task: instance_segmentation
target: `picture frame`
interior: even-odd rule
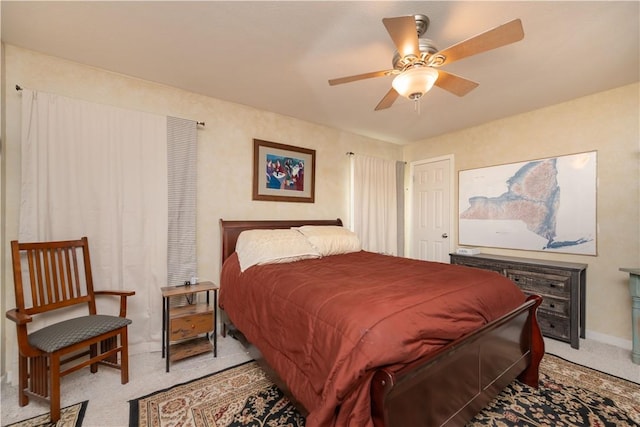
[[[597,220],[596,216],[597,192],[597,152],[593,151],[547,158],[459,171],[459,198],[458,237],[460,245],[476,246],[597,256]]]
[[[253,181],[253,192],[252,199],[260,201],[299,202],[308,203],[315,203],[315,150],[267,141],[254,138]]]

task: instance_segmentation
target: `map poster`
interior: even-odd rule
[[[596,151],[545,159],[460,171],[459,176],[459,244],[464,245],[589,255],[596,255]]]

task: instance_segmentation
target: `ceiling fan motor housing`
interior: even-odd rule
[[[418,48],[420,52],[420,56],[418,57],[411,55],[402,56],[396,51],[392,60],[393,68],[399,71],[403,71],[410,68],[415,65],[421,66],[430,65],[428,62],[430,56],[436,53],[438,50],[433,41],[422,37],[426,32],[430,24],[429,18],[423,14],[416,14],[414,16],[418,41]]]
[[[418,38],[418,44],[420,53],[420,57],[416,57],[413,55],[407,55],[403,57],[396,51],[392,61],[393,68],[400,71],[404,71],[414,65],[429,65],[429,58],[439,51],[432,40],[425,38]]]

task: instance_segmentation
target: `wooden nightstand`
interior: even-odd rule
[[[211,282],[200,282],[193,285],[161,287],[163,302],[163,310],[162,357],[166,359],[166,372],[169,372],[171,362],[209,351],[213,348],[213,355],[217,358],[217,294],[219,286]],[[188,301],[183,305],[171,306],[172,297],[183,297]],[[206,292],[206,302],[197,302],[197,295],[201,292]],[[213,292],[213,304],[210,303],[210,292]],[[209,339],[209,332],[212,336],[212,343]],[[189,303],[190,294],[193,301]]]

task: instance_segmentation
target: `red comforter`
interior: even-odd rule
[[[387,256],[363,251],[291,263],[254,266],[241,273],[235,252],[224,264],[221,275],[220,304],[234,324],[259,350],[309,412],[306,422],[308,427],[343,426],[363,427],[372,425],[369,392],[371,378],[376,368],[383,366],[399,368],[503,315],[525,302],[525,296],[511,281],[496,273],[467,267]]]

